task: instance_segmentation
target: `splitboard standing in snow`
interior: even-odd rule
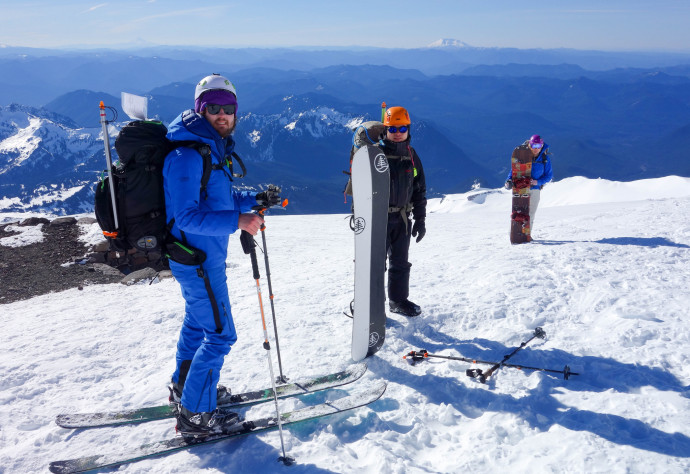
[[[384,343],[386,318],[384,277],[386,253],[386,217],[388,210],[389,180],[388,163],[385,156],[378,147],[371,145],[364,145],[355,153],[352,163],[352,183],[354,214],[353,227],[355,239],[355,279],[354,290],[352,360],[358,361],[377,352]]]
[[[511,158],[511,178],[512,198],[511,217],[510,240],[512,244],[526,243],[531,241],[530,217],[529,215],[532,154],[528,146],[523,144],[514,149]]]
[[[551,162],[549,157],[548,146],[539,135],[533,135],[530,139],[514,149],[511,159],[511,170],[505,184],[506,189],[513,189],[513,196],[511,218],[511,231],[510,238],[512,244],[531,242],[536,213],[540,199],[541,190],[546,183],[550,182],[553,176]]]

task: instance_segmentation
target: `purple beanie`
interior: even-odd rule
[[[226,90],[220,89],[213,89],[202,94],[195,102],[195,112],[200,113],[204,110],[208,104],[227,105],[235,105],[237,109],[237,100],[234,94]]]

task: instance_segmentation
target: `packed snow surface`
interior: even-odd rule
[[[383,350],[367,360],[369,371],[352,386],[279,402],[287,410],[341,397],[349,390],[382,380],[389,382],[385,395],[374,404],[347,413],[294,425],[285,430],[286,450],[298,463],[290,469],[275,461],[281,453],[278,431],[190,450],[121,467],[120,472],[142,473],[197,472],[388,473],[525,472],[686,473],[690,471],[690,291],[690,178],[670,177],[625,183],[571,177],[545,187],[533,231],[534,243],[514,246],[509,243],[510,192],[502,189],[482,189],[429,201],[426,238],[411,245],[411,300],[422,306],[424,314],[413,319],[390,313]],[[56,427],[54,417],[61,413],[116,410],[165,403],[184,306],[177,282],[167,279],[157,284],[89,286],[0,306],[0,473],[46,472],[49,461],[100,453],[126,453],[129,448],[175,435],[173,419],[133,426],[74,431]],[[353,296],[353,238],[345,215],[282,216],[276,212],[268,215],[266,233],[283,370],[292,380],[338,371],[353,363],[350,357],[352,320],[343,315]],[[248,257],[242,253],[237,235],[232,237],[227,264],[233,313],[239,338],[228,357],[220,380],[235,392],[270,386],[257,294]],[[489,368],[458,361],[434,358],[411,365],[402,357],[411,350],[425,349],[434,354],[497,361],[532,336],[537,327],[543,327],[547,339],[534,339],[509,362],[578,373],[566,381],[557,374],[501,368],[485,385],[464,375],[467,368]],[[273,412],[271,403],[241,411],[248,418]],[[265,310],[270,320],[268,289],[260,255]],[[11,244],[38,239],[32,231]]]

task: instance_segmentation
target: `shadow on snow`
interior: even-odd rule
[[[594,243],[616,245],[637,246],[653,248],[663,247],[690,248],[689,245],[674,242],[666,238],[660,237],[617,237],[613,238],[606,238],[593,241],[582,240],[580,241],[568,241],[546,240],[534,240],[532,243],[544,245],[560,245],[574,243]]]
[[[448,403],[468,418],[476,418],[487,412],[506,412],[521,417],[533,427],[545,432],[555,425],[576,431],[588,431],[611,442],[671,456],[686,458],[690,457],[690,437],[680,433],[667,433],[641,421],[607,413],[599,413],[565,405],[555,397],[566,391],[604,392],[612,389],[621,393],[638,393],[640,388],[650,386],[661,391],[674,391],[690,399],[690,386],[683,386],[675,376],[659,368],[623,363],[609,358],[590,356],[578,356],[556,349],[541,351],[536,340],[510,359],[510,363],[560,370],[566,363],[578,374],[566,381],[554,374],[544,373],[538,386],[530,391],[529,395],[517,398],[507,394],[496,394],[491,391],[502,371],[515,369],[501,368],[486,384],[488,390],[473,387],[459,381],[466,378],[464,368],[453,378],[427,374],[420,376],[375,357],[369,364],[369,370],[391,381],[407,385],[426,396],[430,403]],[[447,351],[442,355],[459,355],[473,359],[498,361],[515,349],[487,339],[460,340],[438,332],[428,326],[420,327],[424,340],[419,334],[407,337],[411,350],[425,349],[432,353]],[[418,363],[448,363],[452,361],[437,359],[427,360]],[[403,327],[397,321],[388,319],[390,327]],[[523,371],[528,376],[532,371]]]

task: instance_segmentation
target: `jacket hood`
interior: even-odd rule
[[[197,113],[192,109],[188,109],[175,118],[168,128],[167,138],[172,141],[193,141],[206,143],[219,155],[221,159],[233,152],[235,143],[231,136],[223,139],[208,121],[201,115]]]

